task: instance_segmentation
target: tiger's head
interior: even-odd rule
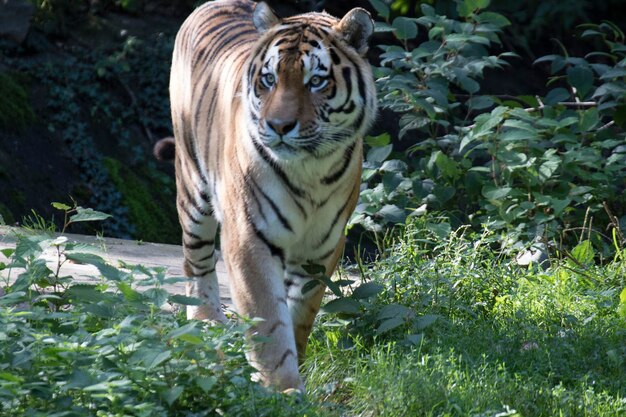
[[[245,107],[248,114],[248,130],[257,146],[262,146],[278,160],[298,160],[311,156],[318,157],[332,153],[342,147],[348,146],[368,129],[376,112],[375,89],[369,63],[363,58],[368,49],[367,42],[374,29],[374,24],[368,12],[359,8],[351,10],[343,19],[339,20],[325,13],[309,13],[280,20],[265,3],[258,3],[253,16],[254,25],[260,33],[260,38],[252,52],[243,85]]]

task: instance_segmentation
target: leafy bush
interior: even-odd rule
[[[403,223],[409,214],[419,215],[428,210],[445,211],[453,226],[468,223],[498,232],[497,238],[507,251],[539,241],[565,249],[572,247],[588,233],[602,258],[626,242],[621,232],[626,224],[625,201],[626,156],[624,122],[624,36],[614,24],[587,25],[582,37],[598,37],[606,43],[609,51],[589,54],[586,58],[553,55],[539,59],[537,63],[550,62],[555,86],[545,97],[502,97],[476,94],[481,90],[479,80],[484,69],[503,67],[502,58],[512,54],[488,55],[486,48],[498,43],[498,33],[509,22],[502,16],[481,10],[489,1],[465,0],[457,8],[464,21],[460,22],[435,15],[429,6],[422,5],[423,17],[412,19],[398,17],[382,29],[392,30],[403,46],[382,46],[381,64],[388,65],[375,71],[381,105],[401,114],[399,138],[410,142],[407,156],[392,153],[393,145],[388,135],[368,139],[369,148],[362,178],[368,186],[361,192],[361,201],[350,224],[360,224],[369,230],[380,234],[383,225]],[[408,40],[415,38],[418,26],[428,29],[428,40],[413,48]],[[373,1],[381,16],[388,17],[390,12],[383,2]]]
[[[2,250],[9,263],[0,262],[0,269],[7,278],[0,288],[0,415],[23,416],[200,416],[230,415],[247,416],[273,416],[330,415],[332,410],[319,409],[306,399],[271,392],[251,380],[252,369],[245,359],[245,333],[251,322],[218,326],[196,321],[188,322],[178,314],[162,311],[162,307],[198,303],[197,299],[169,294],[163,286],[183,281],[184,277],[166,277],[164,269],[125,264],[115,267],[96,254],[95,248],[74,242],[63,236],[35,235],[18,230],[16,248]],[[65,212],[65,228],[79,222],[101,220],[109,216],[92,210],[55,203],[55,207]],[[98,278],[88,282],[80,282],[62,273],[66,262],[91,264],[98,270]],[[55,265],[47,264],[41,253],[51,249],[57,254]]]

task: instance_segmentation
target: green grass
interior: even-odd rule
[[[495,257],[491,249],[478,238],[473,240],[453,236],[446,242],[435,244],[413,227],[368,274],[368,278],[384,285],[382,292],[361,304],[366,309],[356,316],[343,316],[349,323],[340,327],[333,317],[325,318],[316,329],[306,367],[309,390],[315,395],[343,405],[346,415],[389,416],[626,416],[626,319],[619,314],[620,293],[625,286],[626,278],[623,260],[601,267],[566,261],[545,272],[521,269],[506,259]],[[404,317],[401,324],[388,331],[379,331],[382,322],[379,318],[384,306],[394,303],[411,307],[411,314]]]
[[[346,416],[464,416],[487,417],[576,416],[605,417],[626,415],[626,252],[609,265],[597,266],[581,251],[572,251],[573,259],[553,263],[551,270],[522,269],[505,257],[495,255],[486,236],[466,237],[459,231],[442,240],[434,238],[420,225],[411,225],[380,260],[366,269],[367,282],[335,303],[335,309],[348,312],[322,315],[315,328],[304,369],[308,393],[304,398],[275,393],[254,383],[244,355],[243,333],[248,324],[214,327],[195,322],[188,324],[181,314],[162,313],[160,305],[194,303],[188,298],[168,294],[161,285],[177,281],[160,270],[138,266],[114,267],[76,245],[33,236],[19,236],[16,252],[2,251],[12,265],[27,267],[13,285],[2,284],[6,294],[0,297],[0,416]],[[102,277],[96,285],[79,284],[41,264],[41,249],[53,245],[72,260],[96,265]]]

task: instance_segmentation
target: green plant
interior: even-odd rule
[[[400,113],[400,139],[411,142],[406,156],[393,151],[393,139],[387,134],[366,139],[369,149],[363,171],[363,179],[367,185],[349,225],[359,224],[375,233],[381,233],[384,225],[403,224],[409,215],[420,215],[428,211],[444,212],[453,227],[468,223],[497,232],[495,237],[506,251],[515,251],[539,241],[558,250],[567,251],[584,239],[591,238],[599,259],[610,259],[615,250],[609,230],[616,229],[620,248],[625,242],[621,232],[626,224],[624,174],[626,170],[624,83],[624,35],[614,24],[584,25],[583,38],[597,38],[605,43],[607,52],[592,52],[586,58],[552,55],[537,60],[537,65],[549,61],[553,75],[549,82],[554,88],[544,97],[478,96],[480,85],[477,79],[484,68],[501,66],[503,54],[488,57],[485,48],[498,42],[497,35],[508,20],[496,14],[480,11],[489,1],[467,1],[458,3],[458,12],[465,21],[459,22],[435,15],[428,6],[422,5],[424,16],[417,19],[395,18],[385,30],[393,30],[404,45],[384,47],[382,64],[391,66],[377,71],[377,84],[382,105]],[[410,42],[422,25],[428,29],[428,40],[414,47]],[[384,18],[390,13],[383,2],[372,2]]]
[[[555,260],[549,269],[519,267],[506,256],[493,251],[488,230],[478,236],[467,226],[441,235],[428,230],[426,226],[435,220],[423,217],[411,220],[379,260],[365,267],[362,279],[342,288],[344,301],[336,297],[326,306],[343,307],[336,313],[323,315],[312,336],[305,371],[316,395],[345,404],[347,415],[406,416],[592,416],[612,417],[626,412],[623,366],[626,362],[624,306],[626,277],[623,250],[608,264],[600,266],[594,262],[593,245],[584,240],[574,248],[567,259]]]
[[[164,286],[184,281],[184,277],[167,277],[164,268],[149,268],[139,265],[112,265],[97,254],[95,248],[72,241],[65,236],[38,235],[19,230],[15,248],[2,250],[9,263],[0,263],[5,282],[0,288],[0,415],[23,416],[179,416],[204,415],[274,416],[332,415],[332,409],[319,406],[305,399],[269,391],[251,380],[252,370],[245,359],[245,332],[254,321],[218,326],[196,321],[187,322],[180,314],[161,311],[165,307],[199,303],[197,299],[168,293]],[[76,223],[106,219],[109,215],[76,206],[54,203],[55,208],[64,211],[64,229]],[[99,272],[92,282],[79,282],[62,273],[66,261],[94,265]],[[57,256],[51,270],[42,255],[43,250],[55,248]],[[14,278],[10,275],[14,270],[18,275]]]

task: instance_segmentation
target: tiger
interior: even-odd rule
[[[355,7],[340,20],[324,12],[312,12],[280,19],[266,3],[246,0],[217,0],[198,7],[183,23],[175,39],[169,86],[174,139],[164,139],[154,148],[157,155],[173,154],[177,189],[176,203],[182,232],[184,274],[189,278],[185,293],[202,300],[202,305],[185,307],[188,319],[226,322],[221,306],[216,271],[216,233],[220,227],[219,242],[235,307],[240,316],[262,319],[255,322],[247,337],[262,336],[263,343],[251,343],[246,355],[262,384],[282,390],[305,390],[299,368],[326,288],[322,284],[303,292],[305,285],[315,278],[306,264],[322,265],[327,276],[331,276],[343,251],[345,240],[344,228],[359,199],[364,136],[376,116],[376,95],[372,71],[365,57],[375,25],[368,11]]]

